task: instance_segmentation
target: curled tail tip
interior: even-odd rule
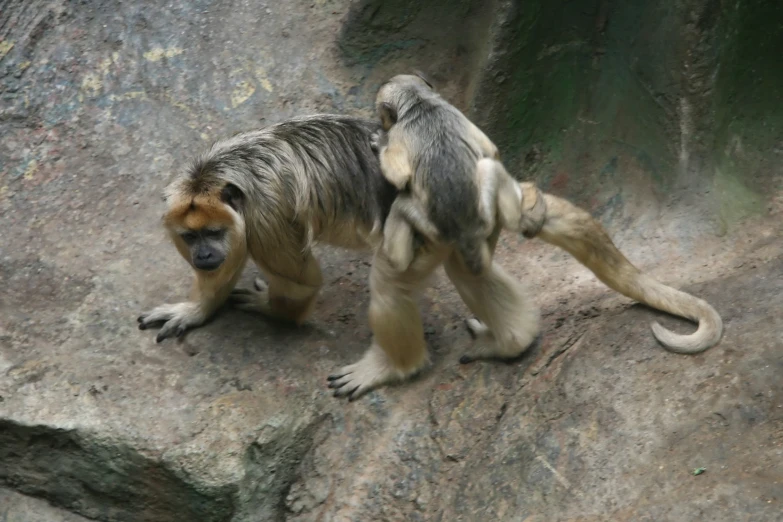
[[[702,352],[714,346],[720,341],[722,334],[722,323],[718,316],[718,321],[700,321],[699,328],[693,334],[687,335],[677,334],[663,327],[657,322],[651,323],[651,327],[654,337],[669,350],[675,353],[686,354],[694,354]]]

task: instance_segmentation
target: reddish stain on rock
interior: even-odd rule
[[[567,172],[560,171],[556,174],[552,180],[550,185],[552,189],[559,190],[563,189],[567,186],[569,179]]]

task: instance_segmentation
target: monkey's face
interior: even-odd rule
[[[171,197],[168,211],[164,217],[164,223],[180,254],[197,270],[208,272],[214,272],[220,269],[229,257],[244,250],[245,241],[244,234],[244,223],[241,215],[238,211],[242,200],[241,195],[235,187],[229,185],[222,190],[194,195],[186,193],[175,194]]]
[[[178,232],[179,240],[185,244],[189,253],[191,263],[194,268],[205,271],[213,271],[218,269],[222,265],[226,258],[229,247],[227,239],[228,233],[227,229],[209,226],[198,230],[186,230]]]

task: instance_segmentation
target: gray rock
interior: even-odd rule
[[[25,496],[7,489],[0,488],[0,522],[88,522],[88,519],[79,516],[69,512],[54,507],[44,500],[37,499]]]
[[[0,28],[0,287],[0,522],[99,520],[129,522],[379,520],[399,521],[779,520],[783,486],[783,356],[782,203],[779,164],[781,106],[777,64],[779,7],[773,2],[720,7],[708,1],[611,3],[569,2],[421,2],[376,0],[256,3],[239,0],[151,2],[29,0],[4,6]],[[471,341],[461,324],[468,311],[441,273],[421,298],[433,367],[405,385],[385,387],[351,404],[331,398],[324,378],[335,369],[359,358],[371,340],[366,320],[369,255],[319,248],[326,283],[309,324],[295,330],[229,308],[179,342],[154,343],[154,334],[135,329],[138,312],[186,297],[191,275],[160,229],[160,190],[171,173],[215,138],[319,109],[369,115],[376,86],[391,74],[416,67],[426,69],[445,96],[473,115],[502,147],[507,168],[579,203],[603,221],[621,249],[641,268],[716,305],[727,329],[720,345],[694,357],[671,355],[656,343],[647,325],[653,317],[684,332],[692,327],[616,298],[566,254],[535,241],[503,236],[497,260],[527,284],[543,312],[543,341],[516,363],[457,363]],[[249,268],[239,285],[249,285],[257,271]]]

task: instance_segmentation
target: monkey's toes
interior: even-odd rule
[[[339,398],[339,397],[348,396],[349,402],[354,400],[362,394],[357,392],[362,388],[362,383],[358,383],[351,382],[349,375],[331,375],[326,378],[329,381],[328,388],[333,389],[333,396]]]
[[[143,314],[137,317],[138,329],[141,330],[146,330],[149,326],[150,325],[146,322],[147,314]]]
[[[187,329],[187,325],[175,324],[173,325],[171,321],[166,323],[158,333],[156,337],[156,343],[159,343],[166,339],[171,337],[175,337],[179,338],[183,335]]]
[[[347,397],[349,401],[353,401],[358,398],[371,387],[371,383],[366,382],[350,368],[346,367],[339,372],[328,376],[328,388],[333,389],[333,396],[338,398],[343,397]]]

